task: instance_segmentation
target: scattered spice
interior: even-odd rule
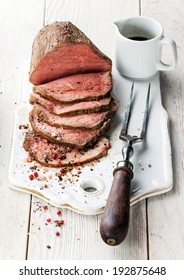
[[[48,210],[48,206],[46,205],[44,206],[43,207],[44,210]]]
[[[29,179],[32,180],[34,179],[34,175],[32,173],[30,176],[29,174]]]
[[[30,167],[30,170],[36,170],[38,168],[36,167],[38,166],[34,165]]]
[[[38,177],[38,172],[34,172],[34,177]]]
[[[20,124],[22,125],[19,125],[19,129],[28,129],[29,127],[28,123],[27,125]],[[15,102],[15,104],[16,104],[16,103]]]
[[[38,172],[34,172],[34,173],[29,175],[29,179],[32,180],[38,177]]]
[[[58,156],[57,153],[53,153],[52,156],[53,159],[57,159]]]
[[[61,211],[59,209],[57,212],[57,215],[61,215]]]
[[[63,179],[61,175],[58,176],[59,181],[62,181]]]
[[[54,222],[56,227],[62,227],[60,226],[64,224],[64,220],[55,220]]]
[[[59,225],[63,225],[64,224],[64,220],[60,220],[62,221],[59,221]]]
[[[44,159],[44,160],[47,164],[49,161],[49,159],[47,155]]]
[[[59,156],[59,159],[66,159],[66,154],[63,154]]]
[[[65,173],[67,171],[63,168],[61,168],[60,171],[60,173]]]
[[[48,247],[46,248],[51,249],[51,246],[49,245],[46,246]]]
[[[48,222],[50,223],[51,222],[51,218],[48,218],[47,221]]]
[[[41,181],[47,181],[47,180],[46,176],[39,176],[38,180]]]
[[[57,231],[56,234],[56,236],[60,236],[60,232]]]
[[[30,163],[34,160],[30,157],[27,157],[27,162]]]

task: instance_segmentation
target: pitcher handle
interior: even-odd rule
[[[163,71],[161,70],[165,71],[168,71],[174,69],[176,66],[178,58],[177,55],[177,49],[176,44],[174,40],[168,37],[164,36],[163,37],[160,41],[158,47],[158,55],[159,61],[157,63],[157,69]],[[162,48],[163,44],[167,44],[167,45],[171,46],[173,58],[173,63],[169,65],[166,64],[161,61]]]

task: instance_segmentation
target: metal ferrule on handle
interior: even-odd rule
[[[124,160],[117,162],[117,163],[116,167],[113,172],[113,177],[115,173],[117,170],[123,169],[129,173],[131,177],[132,180],[133,176],[133,164],[128,160]]]

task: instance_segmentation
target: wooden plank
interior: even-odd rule
[[[7,0],[0,1],[0,23],[1,33],[0,56],[0,142],[0,167],[1,171],[0,186],[0,222],[1,226],[0,235],[1,244],[0,249],[0,259],[23,259],[26,257],[27,243],[27,231],[29,220],[30,199],[29,195],[14,191],[9,188],[7,175],[8,169],[11,145],[13,128],[14,113],[20,101],[21,93],[22,63],[30,54],[33,36],[38,27],[42,24],[43,18],[43,1],[29,1],[19,0],[15,1]]]
[[[33,200],[33,209],[31,217],[31,223],[29,245],[28,259],[119,259],[147,259],[146,221],[145,200],[131,207],[131,218],[129,234],[126,240],[122,245],[115,247],[109,247],[102,241],[99,233],[100,215],[96,216],[90,216],[80,215],[65,209],[61,212],[63,213],[61,218],[65,220],[63,227],[59,229],[61,236],[54,235],[58,229],[53,222],[57,217],[57,208],[48,205],[48,210],[43,210],[44,203],[40,200],[34,197]],[[45,25],[46,24],[56,21],[70,20],[85,32],[101,50],[111,57],[113,57],[114,41],[114,31],[111,23],[114,19],[139,14],[139,10],[138,1],[120,0],[88,0],[90,1],[82,0],[74,1],[70,0],[52,1],[48,0],[46,3]],[[51,218],[51,222],[47,223],[47,218]]]
[[[183,142],[184,136],[184,130],[183,126],[184,120],[184,106],[183,83],[184,70],[183,67],[184,62],[183,53],[183,38],[184,12],[184,6],[182,0],[175,1],[169,0],[167,2],[163,0],[159,1],[147,0],[142,0],[141,10],[143,15],[152,17],[159,21],[163,26],[165,31],[165,35],[169,36],[175,40],[177,44],[179,61],[176,69],[170,72],[165,72],[161,74],[161,88],[163,104],[167,111],[169,116],[170,134],[172,145],[173,168],[174,176],[174,184],[173,189],[170,193],[148,199],[148,217],[150,259],[184,259],[184,248],[183,244],[184,236],[184,187],[184,146]],[[170,51],[166,58],[170,58],[171,56]]]
[[[31,226],[29,244],[28,259],[32,260],[37,259],[51,259],[49,260],[58,259],[63,259],[67,260],[74,259],[78,260],[85,259],[140,259],[147,259],[146,236],[146,227],[145,204],[145,200],[131,207],[130,225],[128,237],[121,246],[114,247],[110,247],[103,242],[100,236],[99,227],[101,215],[87,216],[78,214],[66,209],[62,209],[62,215],[58,217],[57,212],[58,209],[34,197],[31,222]],[[57,227],[56,220],[61,220],[63,219],[65,223],[62,227]],[[60,234],[60,236],[56,236],[57,230]],[[49,210],[44,210],[45,206],[47,206]],[[51,218],[50,222],[46,221]]]

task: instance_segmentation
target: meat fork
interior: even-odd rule
[[[126,143],[122,150],[123,160],[118,162],[116,167],[113,173],[114,177],[113,182],[106,205],[102,217],[100,226],[100,230],[101,236],[105,243],[112,246],[120,244],[125,238],[127,236],[129,224],[130,200],[130,191],[131,181],[133,177],[133,165],[130,160],[134,153],[133,144],[141,142],[145,139],[147,128],[149,109],[150,87],[150,83],[149,83],[146,100],[141,133],[140,132],[140,136],[132,136],[128,134],[128,129],[131,113],[133,101],[133,97],[134,81],[132,84],[130,97],[129,100],[129,104],[125,113],[123,125],[119,137],[122,140]]]

